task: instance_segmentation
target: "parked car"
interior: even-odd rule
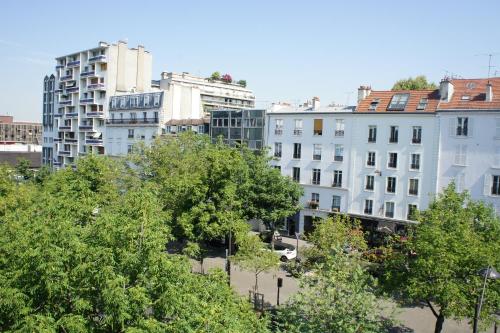
[[[273,232],[269,230],[267,230],[265,231],[260,232],[259,236],[263,242],[268,243],[270,243],[273,236],[275,242],[280,242],[282,241],[282,237],[277,230]]]
[[[295,246],[288,244],[279,242],[275,242],[274,245],[274,252],[279,255],[281,261],[285,262],[296,258],[297,256],[297,252]],[[269,249],[271,249],[271,244],[268,244]]]

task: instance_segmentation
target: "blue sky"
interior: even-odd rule
[[[158,79],[162,71],[188,72],[205,76],[216,70],[232,74],[234,79],[247,79],[249,88],[254,90],[259,107],[274,101],[300,102],[317,95],[323,103],[355,103],[358,85],[369,84],[375,89],[389,89],[395,80],[421,74],[437,82],[448,72],[465,77],[486,77],[488,58],[477,54],[500,52],[500,1],[383,1],[269,1],[147,1],[21,1],[2,0],[0,7],[0,114],[10,114],[21,120],[41,120],[41,85],[44,75],[53,71],[55,57],[95,46],[101,40],[111,42],[126,38],[132,47],[142,43],[153,55],[153,77]],[[492,61],[500,74],[500,53]]]

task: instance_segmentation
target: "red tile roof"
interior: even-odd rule
[[[391,91],[371,91],[370,95],[364,99],[358,102],[358,105],[355,112],[366,112],[373,113],[388,112],[392,113],[411,112],[428,113],[435,112],[439,102],[439,90],[417,90],[405,91],[401,90]],[[404,110],[399,111],[387,110],[392,98],[395,94],[409,94],[409,98]],[[424,110],[417,110],[417,106],[422,98],[427,98],[428,104]],[[379,100],[378,107],[374,110],[370,110],[371,103],[378,98]]]
[[[443,110],[454,109],[500,109],[500,76],[488,79],[452,79],[450,81],[453,86],[453,94],[451,99],[449,102],[443,101],[440,102],[438,109],[445,109]],[[486,102],[486,86],[489,80],[492,86],[493,97],[491,102]],[[470,100],[463,100],[462,96],[468,95]]]

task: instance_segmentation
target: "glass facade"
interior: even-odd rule
[[[264,134],[265,110],[253,110],[219,110],[211,111],[211,123],[210,134],[213,142],[217,141],[220,137],[227,145],[236,146],[243,144],[247,146],[251,149],[261,149],[264,145]]]

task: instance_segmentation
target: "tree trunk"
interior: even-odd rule
[[[443,314],[441,313],[440,313],[437,318],[435,326],[435,329],[434,333],[440,333],[442,330],[445,318]]]
[[[254,292],[257,293],[258,291],[258,274],[255,274],[255,286],[254,290],[255,288]]]

